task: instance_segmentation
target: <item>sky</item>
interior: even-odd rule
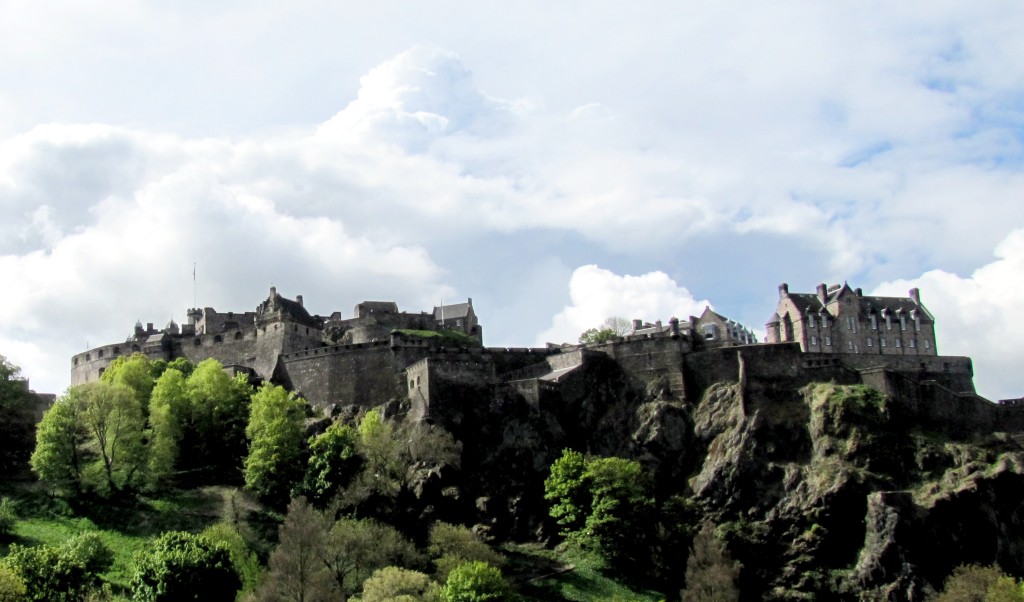
[[[783,281],[794,291],[812,292],[818,283],[847,283],[868,293],[901,296],[915,286],[935,318],[939,352],[974,357],[977,390],[990,399],[1024,396],[1024,44],[1024,3],[1009,1],[818,2],[533,0],[352,3],[322,0],[182,2],[3,2],[0,40],[0,353],[19,366],[35,390],[59,393],[69,384],[71,354],[127,338],[136,322],[182,322],[193,304],[223,311],[252,311],[274,285],[287,298],[301,293],[311,313],[349,315],[362,300],[395,300],[403,311],[419,311],[472,298],[488,346],[530,346],[569,341],[611,315],[652,321],[699,314],[706,305],[763,335]]]

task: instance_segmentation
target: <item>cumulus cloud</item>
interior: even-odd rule
[[[994,248],[995,260],[975,270],[967,278],[941,269],[929,271],[916,278],[882,283],[875,294],[902,296],[912,287],[920,288],[923,302],[935,317],[938,351],[944,355],[972,356],[979,393],[992,399],[1024,397],[1024,379],[1020,367],[1024,354],[1024,289],[1021,285],[1021,278],[1024,273],[1024,228],[1013,231]]]
[[[589,328],[598,327],[609,317],[622,317],[628,320],[639,319],[651,322],[660,320],[666,323],[673,316],[685,321],[690,315],[698,315],[711,303],[706,300],[697,300],[685,287],[681,287],[665,273],[656,271],[637,276],[629,275],[619,275],[595,265],[587,265],[577,268],[573,273],[568,284],[571,303],[553,317],[551,327],[539,335],[537,344],[542,345],[547,342],[576,342],[580,334]]]

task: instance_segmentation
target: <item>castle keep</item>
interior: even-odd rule
[[[482,330],[471,300],[418,313],[401,312],[394,302],[365,301],[355,306],[353,317],[311,315],[305,308],[302,296],[286,299],[273,288],[253,312],[221,313],[209,308],[187,310],[187,324],[168,323],[162,330],[139,324],[125,342],[89,349],[72,357],[72,385],[96,380],[115,357],[137,353],[165,361],[183,356],[193,362],[216,357],[227,369],[283,385],[319,408],[350,405],[371,406],[395,400],[407,400],[415,418],[444,421],[449,400],[483,395],[516,396],[539,408],[567,407],[596,380],[611,375],[629,381],[651,398],[692,403],[714,382],[734,381],[749,389],[770,388],[774,382],[796,383],[829,380],[846,384],[862,383],[915,401],[925,413],[953,406],[976,408],[977,419],[986,423],[1002,419],[981,406],[1000,408],[975,395],[971,358],[937,355],[933,319],[914,288],[906,298],[864,296],[858,288],[820,285],[815,294],[791,293],[783,283],[778,304],[768,324],[766,343],[758,343],[751,330],[707,308],[700,317],[649,324],[635,319],[631,332],[611,341],[586,345],[552,344],[539,348],[490,348],[482,346]],[[429,336],[455,332],[460,336]]]

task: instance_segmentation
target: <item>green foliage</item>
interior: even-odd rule
[[[250,550],[242,536],[230,523],[221,522],[210,526],[202,531],[201,535],[214,545],[222,544],[228,549],[231,561],[240,577],[242,584],[241,588],[244,593],[253,590],[257,583],[260,570],[260,565],[256,554]]]
[[[174,473],[184,428],[189,411],[186,376],[176,368],[168,366],[155,382],[151,395],[150,406],[150,442],[147,479],[150,485],[158,488],[166,484]]]
[[[89,573],[83,563],[78,559],[60,548],[49,546],[25,547],[16,544],[11,546],[10,554],[0,562],[15,572],[21,579],[26,589],[25,599],[32,602],[77,602],[93,584],[96,576]]]
[[[361,602],[440,602],[440,587],[426,575],[416,571],[390,566],[376,570],[363,584]]]
[[[85,487],[104,493],[118,492],[132,486],[137,480],[146,457],[143,441],[144,421],[140,402],[131,390],[123,386],[101,381],[72,388],[47,411],[38,427],[36,448],[30,460],[33,469],[43,481],[60,490],[77,491]]]
[[[132,391],[144,414],[148,410],[148,406],[155,379],[153,375],[154,369],[153,362],[142,353],[135,353],[130,356],[123,356],[115,358],[106,368],[100,378],[102,382],[123,386]]]
[[[631,323],[624,318],[618,317],[608,317],[600,327],[591,328],[580,334],[579,342],[583,344],[598,343],[602,343],[614,340],[628,333],[631,327]]]
[[[942,592],[932,599],[936,602],[1019,602],[1024,601],[1023,587],[995,566],[965,565],[956,568],[946,581]]]
[[[5,564],[0,563],[0,602],[21,602],[26,599],[26,587],[21,577],[15,569]]]
[[[220,544],[213,544],[204,537],[186,532],[167,532],[156,539],[144,551],[137,554],[135,560],[135,571],[132,581],[133,599],[145,602],[169,602],[183,600],[233,600],[241,584],[240,579],[232,564],[227,546]]]
[[[341,590],[347,595],[354,593],[362,583],[374,570],[391,565],[409,565],[415,563],[418,556],[414,546],[392,526],[369,519],[358,519],[345,517],[335,522],[328,533],[321,556],[324,564],[329,568]]]
[[[189,403],[179,450],[179,469],[189,471],[202,471],[212,478],[236,479],[239,475],[243,460],[247,453],[247,443],[245,431],[249,415],[249,400],[252,390],[243,374],[233,379],[224,372],[222,364],[215,359],[211,358],[199,363],[186,382],[187,395]]]
[[[482,541],[467,527],[459,525],[454,525],[442,522],[437,522],[431,527],[427,551],[434,563],[438,580],[444,581],[453,570],[460,565],[473,561],[485,562],[491,565],[500,567],[503,563],[503,557]]]
[[[621,569],[627,569],[645,560],[653,501],[647,476],[636,461],[613,457],[587,459],[577,452],[565,450],[562,456],[551,466],[551,474],[545,481],[545,498],[554,502],[550,513],[563,528],[563,534],[583,547],[597,552]]]
[[[0,499],[0,538],[8,538],[13,532],[18,518],[14,502],[7,497],[4,497]]]
[[[452,330],[443,330],[439,331],[425,330],[401,329],[396,331],[406,336],[431,340],[437,340],[445,345],[467,347],[479,347],[480,343],[477,339],[460,331]]]
[[[512,599],[512,591],[499,569],[484,562],[475,561],[460,565],[451,572],[442,591],[442,597],[445,602],[498,602]]]
[[[267,572],[258,587],[255,596],[257,600],[282,600],[325,601],[341,599],[341,590],[332,573],[323,562],[324,551],[331,521],[326,516],[309,505],[303,497],[291,500],[285,520],[278,529],[278,544],[270,555]]]
[[[404,436],[408,441],[410,459],[414,462],[423,463],[429,465],[445,465],[457,468],[461,466],[462,444],[454,439],[453,435],[437,425],[416,424],[405,429]]]
[[[282,388],[268,383],[263,385],[251,399],[251,416],[245,433],[250,441],[249,453],[245,460],[244,473],[246,487],[263,501],[275,506],[283,506],[288,500],[290,491],[303,475],[303,445],[305,414],[305,403]]]
[[[352,427],[335,422],[325,432],[310,439],[310,452],[302,488],[306,496],[317,505],[322,505],[333,499],[339,490],[349,485],[359,473],[364,461],[357,451],[359,435]]]
[[[75,536],[61,546],[62,551],[70,558],[84,566],[87,573],[95,576],[108,571],[114,564],[114,552],[103,540],[99,535],[93,532],[86,532]]]
[[[370,410],[365,414],[358,427],[359,437],[358,449],[365,462],[361,485],[368,491],[387,497],[395,497],[401,488],[405,467],[402,456],[404,449],[403,442],[397,437],[391,424],[385,421],[378,410]]]
[[[32,443],[33,425],[34,421],[32,411],[35,400],[21,376],[20,368],[10,363],[4,356],[0,354],[0,477],[4,477],[24,468]]]
[[[738,588],[739,564],[732,561],[722,542],[717,539],[714,526],[710,523],[705,523],[694,539],[686,567],[686,588],[680,593],[683,600],[699,602],[723,602],[739,600],[740,593]]]

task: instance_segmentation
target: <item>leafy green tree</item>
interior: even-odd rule
[[[591,328],[580,334],[579,342],[584,344],[593,343],[602,343],[614,340],[627,334],[631,328],[631,323],[624,318],[618,317],[608,317],[600,327]]]
[[[0,539],[7,538],[13,533],[17,520],[17,514],[13,501],[6,497],[0,498]]]
[[[179,451],[179,465],[183,470],[202,471],[212,477],[225,478],[238,478],[247,449],[245,430],[249,415],[249,401],[252,390],[243,374],[233,379],[224,372],[222,364],[215,359],[211,358],[199,363],[187,380],[187,393],[189,401],[189,410]]]
[[[29,390],[27,384],[21,377],[20,368],[10,363],[5,356],[0,355],[0,476],[7,476],[23,468],[28,458],[27,450],[31,450],[33,425],[32,409],[37,401]]]
[[[249,453],[245,460],[244,475],[246,488],[262,500],[273,505],[284,505],[288,500],[290,490],[303,476],[303,444],[305,425],[305,403],[281,387],[267,383],[251,399],[251,413],[246,433],[250,441]]]
[[[455,568],[449,575],[442,592],[444,602],[499,602],[513,599],[512,590],[499,569],[484,562],[475,561],[463,564]]]
[[[571,450],[565,450],[562,456],[552,465],[550,475],[545,481],[545,498],[552,501],[551,515],[563,528],[563,534],[582,547],[596,552],[616,566],[625,570],[646,560],[647,542],[653,501],[649,480],[637,461],[613,457],[588,459]]]
[[[241,592],[248,592],[254,589],[258,580],[260,569],[259,561],[255,553],[251,551],[240,533],[229,523],[219,522],[203,530],[201,535],[214,545],[223,544],[229,551],[231,561],[239,575],[242,583]]]
[[[189,413],[189,404],[186,379],[183,373],[176,368],[168,367],[156,381],[151,394],[149,423],[150,427],[148,467],[147,477],[150,485],[158,487],[168,482],[174,473],[178,458],[183,432]]]
[[[98,575],[107,571],[114,565],[114,551],[104,542],[100,535],[94,532],[85,532],[77,535],[65,542],[60,548],[63,554],[83,566],[87,574],[94,577],[98,586]]]
[[[325,432],[310,439],[309,446],[309,457],[302,488],[305,494],[313,503],[321,506],[334,498],[339,490],[349,485],[359,474],[363,464],[363,459],[358,453],[357,448],[359,435],[352,427],[335,422]]]
[[[323,560],[327,537],[331,522],[329,518],[308,504],[303,497],[291,500],[285,520],[278,529],[278,544],[270,555],[267,572],[261,581],[254,596],[258,601],[329,602],[344,598],[340,588],[331,571]]]
[[[135,353],[130,356],[123,356],[115,358],[106,368],[100,378],[101,382],[124,386],[133,392],[144,413],[148,412],[148,406],[155,379],[153,375],[153,361],[140,353]]]
[[[1020,584],[1016,583],[1013,578],[1007,575],[996,566],[965,565],[956,568],[946,581],[942,592],[934,598],[934,602],[1019,602],[1024,600]]]
[[[440,602],[440,587],[426,575],[417,571],[409,570],[392,566],[376,570],[363,584],[361,602]]]
[[[23,580],[16,570],[5,564],[0,563],[0,602],[22,602],[26,599],[26,587]]]
[[[485,562],[493,566],[500,567],[503,563],[503,557],[484,542],[480,540],[472,530],[462,525],[454,525],[442,522],[436,522],[432,527],[429,534],[429,542],[427,550],[435,565],[437,578],[442,581],[446,580],[451,571],[457,567],[468,562],[477,561]]]
[[[59,490],[67,492],[80,490],[82,486],[82,475],[83,469],[89,458],[81,449],[86,440],[86,432],[78,417],[80,405],[78,398],[81,394],[81,389],[71,388],[47,410],[37,428],[37,440],[35,449],[30,459],[30,465],[41,480]]]
[[[375,570],[390,565],[406,565],[414,563],[417,557],[415,547],[394,528],[389,525],[369,519],[346,518],[340,519],[333,524],[327,537],[321,556],[322,560],[332,573],[339,588],[347,595],[354,593],[365,579]]]
[[[188,600],[233,600],[242,583],[231,562],[229,549],[225,545],[212,543],[203,536],[185,532],[165,532],[134,557],[134,571],[131,584],[133,599],[143,602],[172,602]]]
[[[402,456],[404,449],[404,443],[396,436],[392,425],[385,421],[378,410],[370,410],[364,416],[359,425],[359,451],[365,461],[365,466],[362,474],[363,484],[368,491],[387,497],[394,497],[401,489],[405,468]]]
[[[686,568],[686,588],[680,593],[683,600],[699,602],[729,602],[739,600],[740,593],[738,586],[740,565],[732,561],[722,542],[716,537],[715,528],[711,523],[705,523],[694,538]]]
[[[112,492],[122,491],[133,484],[145,465],[146,455],[143,440],[144,419],[140,400],[128,387],[101,382],[82,385],[81,406],[78,417],[99,457],[99,465],[105,478],[97,484],[101,490]]]

